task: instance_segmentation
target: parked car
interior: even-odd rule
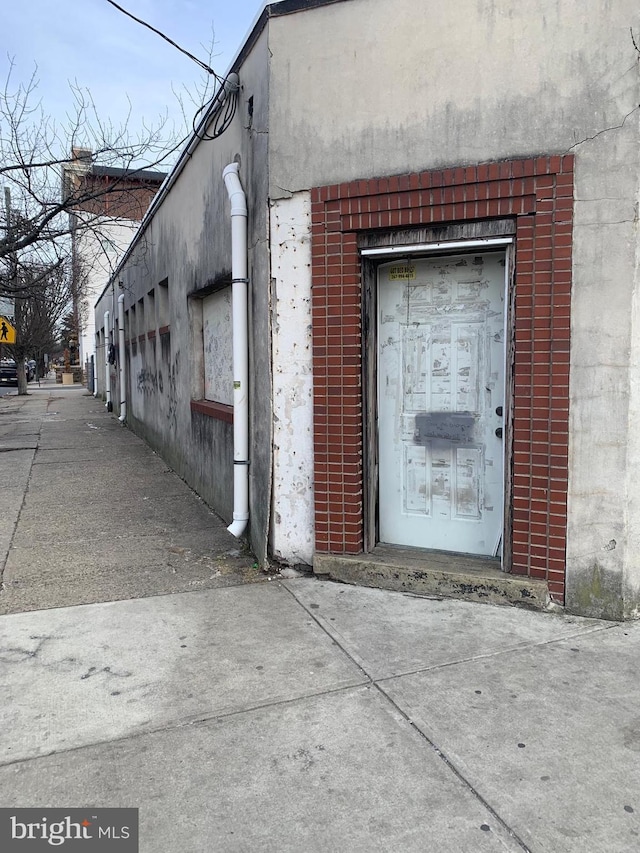
[[[7,385],[18,385],[16,361],[12,359],[2,359],[0,362],[0,385],[4,386]]]
[[[17,374],[17,367],[14,359],[5,358],[0,361],[0,385],[18,385]],[[28,383],[35,379],[36,371],[36,364],[35,360],[25,361],[25,376]]]

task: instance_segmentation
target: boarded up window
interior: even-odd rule
[[[203,333],[205,386],[204,393],[205,399],[233,406],[232,338],[231,287],[227,287],[203,299]]]

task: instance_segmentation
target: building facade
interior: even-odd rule
[[[95,305],[107,279],[111,277],[127,247],[131,242],[150,203],[166,176],[164,172],[98,165],[94,161],[93,152],[83,148],[73,148],[71,160],[63,166],[63,192],[77,194],[82,199],[71,215],[73,248],[74,320],[78,341],[78,361],[87,369],[89,387],[93,386],[93,372],[86,366],[96,360]]]
[[[100,348],[115,340],[116,304],[122,294],[126,343],[123,358],[127,421],[226,519],[234,512],[234,402],[232,210],[221,173],[235,163],[247,202],[249,470],[248,538],[259,559],[321,566],[324,558],[406,553],[443,571],[481,559],[511,579],[526,578],[543,585],[553,600],[581,614],[619,619],[637,616],[640,591],[640,527],[638,410],[640,406],[638,307],[639,89],[638,53],[629,31],[637,14],[631,0],[544,0],[534,12],[524,4],[468,0],[455,4],[402,0],[286,0],[266,6],[230,69],[239,76],[236,111],[224,133],[213,140],[197,133],[153,204],[133,245],[101,296],[96,312]],[[109,375],[114,399],[120,399],[115,366]]]

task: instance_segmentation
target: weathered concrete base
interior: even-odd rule
[[[574,569],[567,572],[567,584],[565,605],[567,613],[613,621],[627,621],[640,619],[640,594],[632,584],[625,582],[624,574],[605,566],[597,559],[593,559],[590,565],[579,570]]]
[[[555,609],[559,607],[551,601],[545,581],[503,573],[497,566],[497,561],[384,545],[379,545],[371,554],[347,555],[315,554],[313,565],[314,573],[347,583],[383,589],[455,598],[488,603],[524,606],[536,609]]]
[[[594,559],[591,565],[579,570],[575,568],[567,572],[567,582],[565,603],[567,611],[579,615],[617,621],[622,621],[634,617],[626,614],[627,597],[623,588],[623,576],[621,572],[613,571]]]

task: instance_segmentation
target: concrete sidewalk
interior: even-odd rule
[[[346,586],[307,577],[268,580],[196,496],[161,461],[81,389],[49,385],[24,398],[0,399],[0,464],[4,478],[0,547],[8,554],[0,603],[0,806],[139,807],[143,853],[199,853],[203,851],[453,851],[636,851],[640,846],[640,627]]]
[[[0,613],[192,590],[263,579],[264,575],[253,568],[254,561],[197,496],[143,442],[129,431],[81,386],[62,386],[48,381],[40,387],[29,385],[30,396],[0,398],[0,463],[7,487],[0,494],[0,565],[8,549]]]

